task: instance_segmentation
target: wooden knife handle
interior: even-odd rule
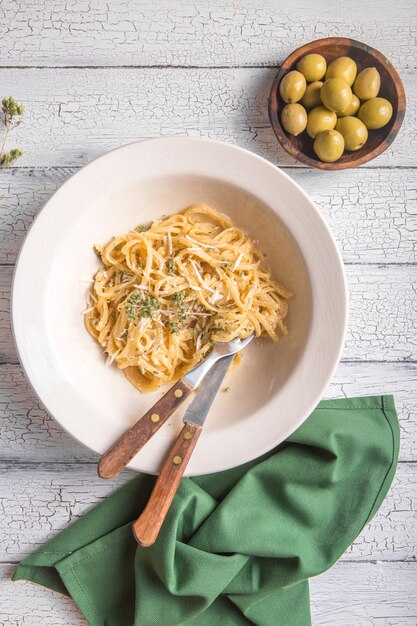
[[[182,402],[189,396],[193,389],[188,383],[181,379],[128,430],[123,434],[101,458],[98,465],[98,473],[101,478],[107,479],[116,477],[168,419]]]
[[[185,424],[180,434],[171,448],[156,482],[148,502],[141,515],[133,525],[133,533],[138,543],[144,547],[150,546],[155,542],[190,458],[200,436],[202,428],[193,424]]]

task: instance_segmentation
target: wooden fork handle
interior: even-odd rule
[[[98,465],[98,473],[101,478],[109,479],[117,476],[168,419],[182,402],[189,396],[193,389],[188,383],[181,379],[127,431],[123,434],[101,458]]]
[[[146,506],[141,515],[133,525],[133,533],[138,543],[144,547],[150,546],[155,542],[190,458],[200,436],[202,428],[193,424],[185,424],[169,453]]]

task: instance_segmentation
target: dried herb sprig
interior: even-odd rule
[[[140,225],[136,226],[134,230],[139,233],[145,232],[149,230],[151,227],[152,226],[152,222],[148,222],[150,223],[138,224]]]
[[[24,112],[24,106],[18,103],[11,97],[2,99],[3,123],[6,129],[0,149],[0,167],[3,168],[7,167],[22,156],[23,152],[18,148],[13,148],[8,152],[4,152],[9,133],[21,123],[21,118]]]
[[[174,305],[178,308],[178,321],[182,323],[185,319],[186,306],[184,298],[184,292],[175,292],[172,297],[172,301]]]
[[[168,260],[166,266],[166,272],[169,276],[170,275],[174,272],[175,267],[175,263],[173,259],[171,258],[169,259]]]
[[[174,304],[178,311],[176,321],[170,320],[165,323],[165,327],[168,328],[171,334],[178,334],[180,331],[186,318],[186,311],[187,307],[184,299],[185,295],[184,292],[179,292],[174,293],[171,298],[172,303]]]
[[[170,320],[165,322],[165,327],[168,328],[171,334],[178,334],[180,330],[180,327],[178,323]]]

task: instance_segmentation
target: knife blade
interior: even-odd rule
[[[210,410],[212,404],[221,385],[228,369],[235,355],[230,355],[219,360],[215,363],[200,384],[195,393],[195,397],[188,407],[183,417],[183,423],[191,423],[202,428]]]
[[[184,414],[183,420],[185,424],[166,457],[165,461],[145,509],[133,525],[133,533],[140,546],[147,547],[155,542],[190,458],[202,431],[203,425],[233,357],[231,355],[218,360],[207,374],[197,389],[195,397]]]
[[[208,356],[179,380],[132,426],[120,436],[117,440],[101,458],[98,465],[99,477],[107,479],[116,477],[169,418],[178,407],[192,392],[198,388],[204,378],[218,360],[227,360],[246,346],[254,337],[253,333],[245,339],[235,339],[228,342],[217,342]]]

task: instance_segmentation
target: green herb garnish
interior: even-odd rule
[[[172,302],[173,300],[174,304],[179,305],[183,303],[184,301],[184,293],[182,292],[175,292],[172,297]]]
[[[167,262],[166,269],[166,273],[170,276],[173,272],[175,268],[175,263],[173,259],[169,259]]]
[[[5,145],[10,132],[21,123],[21,117],[24,111],[24,107],[16,102],[12,97],[2,99],[3,123],[6,129],[0,149],[0,167],[4,168],[9,166],[13,162],[20,157],[24,153],[18,148],[13,148],[8,152],[4,152]]]
[[[127,316],[130,321],[135,321],[140,318],[153,318],[153,312],[160,308],[158,300],[152,296],[146,295],[141,291],[134,291],[125,302],[125,309]]]
[[[172,301],[174,305],[178,308],[178,319],[179,323],[184,321],[186,316],[185,314],[186,308],[186,306],[184,298],[184,292],[175,292],[172,297]]]
[[[136,227],[135,228],[134,230],[140,233],[144,232],[150,229],[152,225],[152,222],[150,222],[146,224],[141,224]]]
[[[179,324],[177,322],[171,321],[167,321],[165,324],[166,327],[169,328],[171,334],[178,334],[180,330]]]
[[[223,392],[225,393],[229,392],[231,388],[229,387],[225,387],[224,389],[223,387]]]

